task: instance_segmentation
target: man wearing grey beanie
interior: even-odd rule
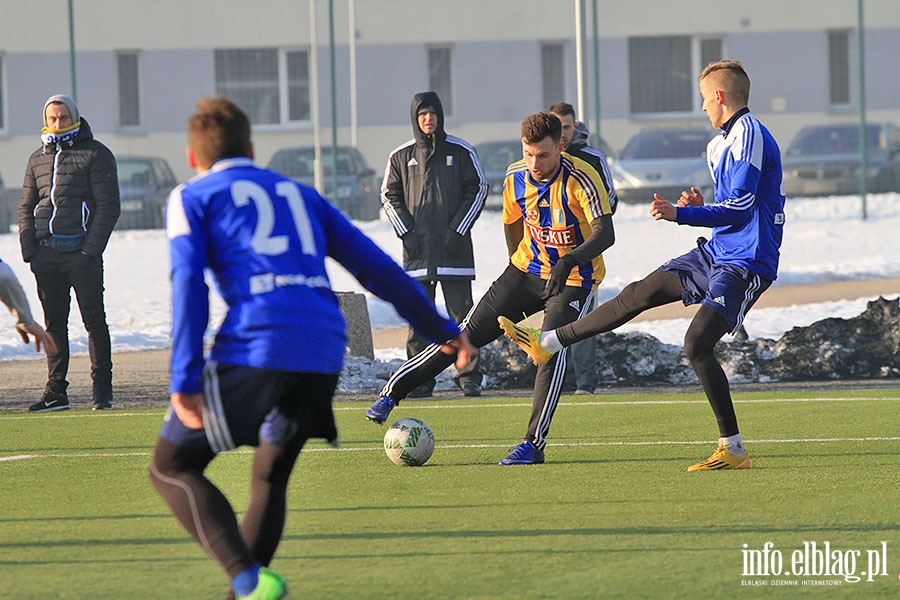
[[[42,145],[28,157],[18,217],[21,254],[34,273],[44,314],[47,333],[53,338],[58,351],[48,354],[48,380],[41,398],[28,409],[34,413],[69,409],[67,372],[69,363],[68,322],[73,288],[88,337],[92,383],[92,407],[95,411],[112,409],[112,366],[110,337],[104,307],[102,254],[120,214],[119,191],[115,158],[109,149],[94,138],[88,122],[82,118],[74,100],[66,95],[53,95],[44,103],[43,114]]]

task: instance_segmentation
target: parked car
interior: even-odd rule
[[[502,197],[504,180],[508,165],[522,159],[522,142],[518,140],[490,141],[476,145],[476,151],[482,166],[483,171],[488,183],[488,193],[485,203],[485,210],[501,210],[503,202]]]
[[[120,156],[116,157],[121,203],[121,213],[115,229],[154,229],[163,227],[165,204],[169,193],[178,183],[166,159],[150,156]]]
[[[378,219],[381,209],[380,184],[375,177],[375,171],[369,167],[359,150],[350,146],[338,146],[336,154],[337,162],[337,195],[332,192],[332,155],[330,147],[321,147],[323,189],[319,191],[350,218],[365,221]],[[315,152],[313,147],[296,147],[277,150],[266,167],[283,174],[311,187],[315,185]]]
[[[800,130],[784,153],[783,159],[784,187],[786,196],[818,196],[858,194],[860,190],[859,172],[860,160],[859,125],[851,123],[808,126]],[[867,172],[867,192],[880,193],[900,191],[900,127],[892,123],[867,123],[866,128]]]
[[[502,210],[502,203],[503,183],[508,165],[523,159],[521,138],[514,140],[490,141],[476,145],[476,150],[487,180],[489,187],[485,208],[489,210]],[[600,138],[595,147],[606,155],[608,159],[614,157],[614,152],[607,142]]]
[[[683,191],[693,186],[697,187],[705,197],[711,199],[712,181],[706,161],[706,146],[716,133],[708,128],[673,128],[669,129],[647,129],[636,132],[615,159],[611,161],[610,168],[619,201],[625,203],[651,203],[654,192],[672,202],[677,201]]]

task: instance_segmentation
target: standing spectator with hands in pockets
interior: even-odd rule
[[[104,272],[102,255],[120,214],[120,201],[116,162],[112,152],[94,137],[87,120],[82,118],[74,100],[66,95],[53,95],[44,103],[43,114],[42,145],[28,158],[18,216],[20,244],[23,258],[34,274],[48,334],[55,340],[56,351],[48,353],[48,378],[42,397],[28,409],[34,413],[69,409],[67,372],[69,364],[68,322],[73,289],[88,337],[94,410],[111,410],[113,400],[111,343],[104,305]]]
[[[403,244],[403,265],[409,275],[418,281],[430,299],[435,301],[437,284],[440,283],[449,317],[459,323],[463,322],[473,305],[472,282],[476,276],[471,231],[484,206],[488,185],[475,149],[466,141],[445,132],[443,107],[437,94],[430,91],[415,94],[411,103],[410,114],[414,138],[393,150],[389,157],[381,190],[383,206],[390,222]],[[465,396],[480,396],[482,377],[476,356],[457,376],[457,382]],[[412,357],[428,346],[428,342],[410,327],[407,343],[407,357]],[[432,395],[435,381],[432,377],[410,393],[409,397],[427,397]]]

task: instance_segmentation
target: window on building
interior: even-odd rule
[[[118,124],[120,128],[140,127],[140,97],[139,74],[139,56],[137,52],[118,52],[117,57],[118,95]]]
[[[308,51],[258,48],[254,49],[221,49],[215,51],[215,76],[217,93],[233,100],[246,112],[254,125],[277,125],[310,120],[309,57]]]
[[[454,115],[452,87],[452,53],[450,47],[429,47],[428,52],[429,84],[429,89],[437,94],[441,101],[445,117]]]
[[[850,34],[849,30],[828,31],[829,73],[829,98],[831,106],[846,106],[850,104]]]
[[[703,38],[686,36],[629,37],[629,77],[630,109],[632,114],[645,114],[698,111],[700,106],[696,78],[706,65],[723,58],[723,41],[719,38]]]
[[[565,71],[563,62],[564,58],[563,43],[544,43],[541,47],[542,91],[542,105],[547,108],[565,97],[565,84],[564,77]]]

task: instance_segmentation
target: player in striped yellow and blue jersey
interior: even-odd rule
[[[615,240],[608,195],[599,174],[590,164],[562,152],[561,123],[554,115],[544,112],[529,116],[522,123],[523,160],[510,165],[504,185],[503,223],[511,262],[461,324],[474,346],[481,347],[502,335],[497,318],[515,319],[544,310],[543,328],[553,328],[571,322],[588,309],[587,297],[604,277],[605,268],[601,254]],[[544,446],[561,391],[566,368],[566,352],[561,352],[545,364],[539,366],[535,380],[532,412],[525,438],[500,464],[505,466],[544,463]],[[451,364],[452,357],[441,353],[438,345],[432,345],[404,363],[391,377],[366,416],[371,420],[382,424],[392,409],[413,389]]]
[[[607,193],[596,171],[586,162],[562,152],[560,158],[560,170],[556,176],[545,182],[539,182],[530,176],[525,159],[509,165],[504,183],[504,200],[502,220],[507,226],[523,220],[523,236],[511,257],[511,263],[520,270],[547,279],[553,266],[561,258],[583,243],[591,234],[591,223],[602,216],[612,214]],[[605,270],[602,254],[574,269],[567,278],[567,285],[592,289],[604,278]]]

